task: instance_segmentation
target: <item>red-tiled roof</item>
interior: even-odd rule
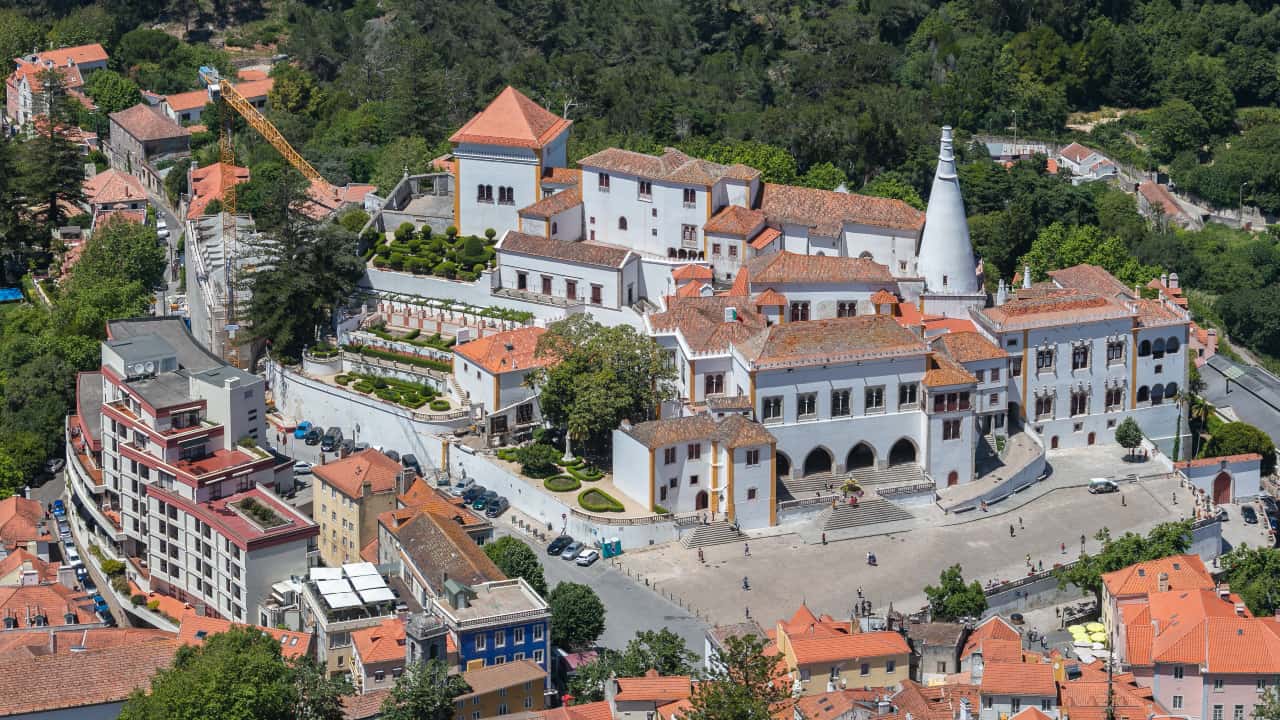
[[[742,343],[761,332],[765,327],[764,318],[754,311],[748,298],[725,295],[688,298],[678,297],[668,298],[668,310],[646,316],[646,322],[653,331],[658,332],[678,330],[692,349],[698,352],[726,351],[731,343]],[[735,320],[725,321],[725,311],[731,308],[735,309]]]
[[[972,384],[976,383],[976,378],[956,362],[943,355],[934,352],[930,356],[927,370],[922,381],[924,385],[931,387],[937,387]]]
[[[479,696],[489,695],[504,688],[511,688],[534,682],[540,687],[545,684],[547,673],[532,659],[522,659],[502,664],[468,670],[462,673],[464,679],[471,688],[471,692],[459,696],[456,700],[460,702]]]
[[[1122,303],[1113,299],[1072,289],[1058,289],[1032,293],[1030,298],[1023,293],[1003,305],[983,309],[979,312],[1000,330],[1025,329],[1130,318],[1137,314]]]
[[[228,184],[237,185],[250,180],[250,172],[248,168],[236,166],[226,166],[220,161],[202,168],[196,168],[191,171],[191,198],[188,205],[187,219],[196,219],[202,215],[209,204],[214,198],[223,201]],[[230,170],[224,173],[224,169]]]
[[[657,156],[615,148],[608,148],[579,160],[579,165],[653,180],[660,180],[683,184],[709,186],[724,178],[742,180],[754,170],[741,165],[727,166],[692,157],[674,148],[667,147],[662,154]]]
[[[382,705],[391,691],[390,687],[370,691],[363,694],[342,695],[340,701],[342,705],[344,720],[366,720],[380,716]]]
[[[788,302],[786,296],[778,292],[772,288],[768,288],[755,296],[754,303],[757,307],[786,307]]]
[[[983,335],[976,332],[949,332],[938,337],[933,343],[935,347],[940,347],[952,360],[962,363],[1008,358],[1008,353]]]
[[[1063,288],[1072,288],[1088,293],[1108,297],[1122,297],[1132,298],[1134,291],[1098,265],[1079,264],[1071,267],[1047,272],[1053,281]]]
[[[1103,574],[1101,579],[1108,592],[1113,596],[1151,595],[1159,590],[1159,576],[1166,573],[1169,590],[1188,590],[1213,589],[1215,582],[1201,559],[1196,554],[1184,554],[1135,564],[1117,571]]]
[[[376,536],[363,547],[359,553],[362,560],[376,564],[379,562],[379,542]]]
[[[237,70],[237,80],[244,82],[260,80],[264,80],[269,77],[268,72],[260,69],[252,68],[242,68]]]
[[[748,273],[748,281],[753,284],[815,283],[826,284],[840,284],[856,282],[894,282],[894,278],[886,266],[869,259],[792,253],[786,251],[759,256],[749,261],[743,269]]]
[[[710,283],[699,281],[692,281],[682,285],[677,289],[676,296],[683,298],[709,296],[713,294],[713,287]]]
[[[336,489],[348,497],[358,501],[363,497],[363,485],[368,485],[370,494],[396,492],[399,475],[402,471],[402,465],[375,449],[368,449],[350,455],[345,458],[313,467],[313,474],[324,483]]]
[[[869,299],[871,303],[879,305],[896,305],[899,301],[896,295],[882,288],[871,295]]]
[[[40,532],[39,523],[44,519],[45,511],[39,502],[17,496],[11,496],[0,501],[0,541],[10,547],[18,543],[26,543],[50,536],[48,531]]]
[[[182,615],[176,640],[182,644],[201,645],[208,636],[229,631],[233,625],[230,621],[211,617],[198,615],[193,609],[189,609]],[[254,626],[278,642],[282,656],[287,659],[305,656],[309,654],[312,636],[307,633],[258,626]]]
[[[808,665],[878,657],[909,654],[910,649],[900,633],[888,631],[878,631],[843,635],[835,634],[823,637],[810,637],[803,633],[788,633],[788,641],[799,665]]]
[[[173,94],[165,96],[164,101],[173,111],[178,112],[188,111],[196,109],[202,109],[205,105],[211,101],[207,90],[198,90],[181,93]]]
[[[660,677],[655,670],[651,670],[642,677],[616,678],[618,691],[614,700],[621,702],[656,702],[661,704],[691,697],[692,683],[690,676],[670,676]]]
[[[969,636],[961,653],[961,659],[966,658],[986,640],[992,639],[1003,640],[1014,640],[1021,641],[1021,635],[1016,629],[1000,616],[996,615],[989,618],[981,623]]]
[[[1246,453],[1234,455],[1201,458],[1185,461],[1174,462],[1174,466],[1179,469],[1218,466],[1218,465],[1245,462],[1260,462],[1262,458],[1261,454],[1253,453]]]
[[[876,358],[924,354],[925,346],[921,339],[886,316],[858,316],[779,324],[771,327],[755,353],[744,347],[744,354],[753,359],[758,369],[809,364],[822,364]]]
[[[1087,147],[1074,142],[1061,150],[1059,155],[1077,164],[1081,163],[1095,152]]]
[[[1034,696],[1057,697],[1057,687],[1052,664],[1040,662],[1031,663],[1013,662],[989,662],[984,659],[984,663],[980,689],[984,695]]]
[[[1154,635],[1151,648],[1152,662],[1200,665],[1209,673],[1248,674],[1272,674],[1280,672],[1280,639],[1274,627],[1274,618],[1265,620],[1252,617],[1247,611],[1237,612],[1237,603],[1243,606],[1238,597],[1222,598],[1212,590],[1173,591],[1153,593],[1149,598],[1151,621]]]
[[[1138,191],[1151,206],[1160,206],[1166,215],[1173,216],[1178,216],[1182,214],[1181,208],[1167,188],[1152,181],[1145,181],[1139,185]]]
[[[465,501],[459,498],[447,495],[433,488],[421,478],[415,478],[408,490],[397,498],[398,503],[406,509],[427,511],[458,522],[467,529],[491,525],[489,521],[477,515],[467,508]]]
[[[118,646],[80,652],[18,658],[0,662],[0,698],[4,698],[4,712],[14,714],[37,713],[99,705],[123,701],[137,688],[147,689],[157,671],[170,665],[180,645],[177,641],[156,641],[124,646]]]
[[[520,210],[519,214],[523,217],[539,218],[548,220],[554,216],[578,206],[582,204],[581,187],[573,186],[542,199]]]
[[[713,274],[710,268],[702,265],[690,264],[684,264],[672,271],[672,276],[675,281],[680,282],[692,280],[704,280],[709,281],[713,279]]]
[[[781,237],[782,233],[779,229],[769,227],[765,227],[761,231],[750,243],[752,247],[757,250],[762,250],[768,247],[772,242]]]
[[[544,167],[542,171],[542,185],[548,185],[567,186],[580,184],[582,170],[575,168],[551,167]]]
[[[790,223],[806,226],[815,234],[824,237],[837,237],[842,233],[844,224],[855,224],[917,232],[923,227],[925,214],[900,200],[875,197],[810,188],[765,183],[760,208],[768,217],[771,225]]]
[[[454,143],[469,143],[539,149],[545,146],[570,127],[571,122],[548,111],[509,85],[489,105],[460,128],[449,140]]]
[[[146,191],[140,180],[131,174],[112,168],[99,173],[84,181],[83,185],[86,199],[91,204],[97,205],[141,200],[146,202],[147,196]]]
[[[234,87],[244,98],[251,100],[256,100],[267,97],[273,86],[273,80],[268,77],[263,79],[259,79],[237,82]]]
[[[728,205],[716,213],[704,226],[704,232],[745,237],[752,234],[765,223],[766,218],[763,212],[735,205]]]
[[[391,617],[375,626],[352,631],[351,636],[352,643],[362,663],[367,664],[398,661],[405,661],[406,655],[405,622],[397,617]]]
[[[552,358],[548,356],[537,357],[536,352],[538,341],[547,331],[542,327],[524,327],[491,335],[459,345],[455,345],[453,349],[455,353],[492,374],[498,374],[541,367],[552,363]]]
[[[976,685],[951,683],[943,685],[924,687],[910,680],[903,680],[901,684],[901,690],[892,696],[892,703],[900,711],[895,715],[887,716],[886,720],[904,720],[908,714],[917,720],[955,720],[959,715],[963,699],[967,700],[972,713],[976,714],[980,705],[980,693]]]
[[[85,593],[73,591],[65,586],[55,583],[42,585],[12,586],[0,586],[0,617],[13,617],[17,619],[20,627],[28,627],[30,617],[44,614],[50,626],[99,623],[93,608],[93,603]],[[66,613],[75,613],[75,622],[67,622]]]
[[[651,449],[698,440],[714,440],[724,447],[731,448],[766,445],[776,442],[774,436],[763,426],[738,414],[731,414],[719,421],[705,414],[662,419],[640,423],[626,431],[629,436],[646,447]]]
[[[111,120],[127,133],[142,142],[183,137],[188,137],[188,131],[155,109],[142,102],[133,107],[110,114]]]
[[[49,583],[56,582],[60,563],[56,562],[47,562],[23,548],[18,548],[0,560],[0,579],[14,573],[35,572],[38,583]],[[20,582],[20,578],[16,578],[15,582]]]
[[[497,246],[498,252],[508,252],[611,268],[619,268],[630,253],[629,248],[598,243],[566,240],[542,237],[509,230]]]

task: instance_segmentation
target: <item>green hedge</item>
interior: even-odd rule
[[[517,448],[512,448],[509,447],[505,448],[501,448],[497,450],[496,455],[501,459],[510,462],[518,462],[517,455]]]
[[[591,512],[622,512],[626,509],[621,503],[611,496],[596,487],[582,491],[578,496],[578,501],[581,507]]]
[[[565,492],[577,490],[581,487],[581,483],[576,479],[567,475],[558,475],[545,479],[544,486],[549,490],[555,492]]]
[[[352,382],[353,378],[349,375],[345,374],[337,374],[334,379],[335,383],[340,385],[345,386]]]
[[[445,400],[432,400],[429,406],[432,411],[440,412],[450,410],[450,404]]]
[[[347,349],[358,354],[366,356],[380,358],[435,370],[444,373],[452,373],[452,364],[447,362],[396,353],[359,345],[348,345]]]
[[[565,466],[566,473],[580,481],[591,482],[597,481],[603,477],[603,473],[595,467],[586,467],[585,469],[578,467]]]

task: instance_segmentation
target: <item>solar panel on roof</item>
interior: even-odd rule
[[[367,590],[376,588],[387,587],[380,575],[366,575],[364,576],[358,576],[350,578],[350,582],[353,588],[358,591]]]
[[[317,587],[322,595],[327,596],[331,594],[338,593],[351,592],[352,589],[349,582],[345,579],[338,579],[334,580],[323,580],[317,581]]]
[[[343,578],[343,571],[339,568],[315,567],[310,569],[310,579],[314,581],[325,580],[334,580]]]
[[[392,601],[395,597],[390,588],[382,587],[359,591],[359,595],[366,603],[371,602]]]
[[[352,577],[372,575],[377,575],[379,574],[375,565],[368,562],[361,562],[359,563],[351,563],[342,565],[342,570],[348,577]]]
[[[363,603],[359,597],[353,592],[341,592],[337,593],[324,595],[325,602],[333,609],[338,609],[361,606]]]

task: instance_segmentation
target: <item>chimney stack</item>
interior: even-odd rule
[[[1179,278],[1177,272],[1169,273],[1168,280],[1168,287],[1171,289],[1179,289]]]
[[[998,306],[1006,305],[1008,290],[1005,282],[1002,277],[999,281],[998,287],[995,299],[995,305]]]
[[[1158,576],[1158,592],[1169,592],[1169,575],[1165,572],[1160,572]]]
[[[1234,607],[1236,615],[1240,617],[1246,617],[1246,606],[1242,603],[1236,603]]]
[[[1031,288],[1032,284],[1031,275],[1031,270],[1030,265],[1024,265],[1022,287],[1027,289]]]

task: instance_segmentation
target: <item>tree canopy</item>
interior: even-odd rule
[[[452,720],[456,713],[454,703],[457,697],[471,691],[470,687],[460,674],[451,674],[443,661],[433,659],[428,661],[411,664],[397,680],[380,709],[381,717],[385,720]]]
[[[1226,579],[1232,591],[1241,597],[1251,612],[1258,617],[1273,616],[1280,607],[1280,590],[1277,586],[1276,578],[1280,577],[1280,549],[1263,547],[1253,548],[1242,544],[1221,557],[1220,562],[1226,573]]]
[[[719,656],[720,663],[715,666],[706,679],[695,686],[691,702],[692,706],[683,717],[693,720],[769,720],[775,716],[788,700],[790,687],[775,657],[762,653],[766,640],[753,636],[728,638]]]
[[[1253,453],[1262,455],[1262,473],[1267,474],[1275,470],[1276,458],[1274,441],[1265,433],[1256,427],[1244,422],[1236,421],[1223,424],[1214,431],[1204,450],[1205,457],[1214,457]]]
[[[600,650],[597,659],[579,668],[571,680],[568,690],[577,704],[604,700],[605,683],[612,677],[638,677],[653,669],[661,676],[694,675],[697,671],[698,655],[689,650],[683,638],[666,628],[659,630],[640,630],[621,652],[607,647]]]
[[[579,651],[589,649],[604,631],[606,609],[594,591],[587,585],[569,582],[560,582],[546,595],[551,614],[551,639],[553,644],[568,651]]]
[[[934,619],[948,622],[967,617],[972,618],[979,618],[987,607],[987,601],[981,585],[977,580],[966,584],[962,575],[962,569],[958,563],[942,571],[938,586],[929,585],[924,588]]]
[[[542,566],[535,551],[526,543],[514,537],[505,536],[485,545],[483,549],[486,554],[503,573],[509,577],[519,577],[525,579],[537,594],[545,596],[548,592]]]
[[[1165,522],[1156,526],[1145,536],[1129,532],[1115,539],[1106,528],[1096,533],[1095,538],[1103,543],[1103,549],[1096,555],[1082,553],[1077,562],[1070,566],[1055,569],[1061,585],[1074,584],[1082,590],[1099,594],[1101,590],[1101,575],[1138,563],[1185,553],[1190,548],[1191,536],[1190,521]]]

